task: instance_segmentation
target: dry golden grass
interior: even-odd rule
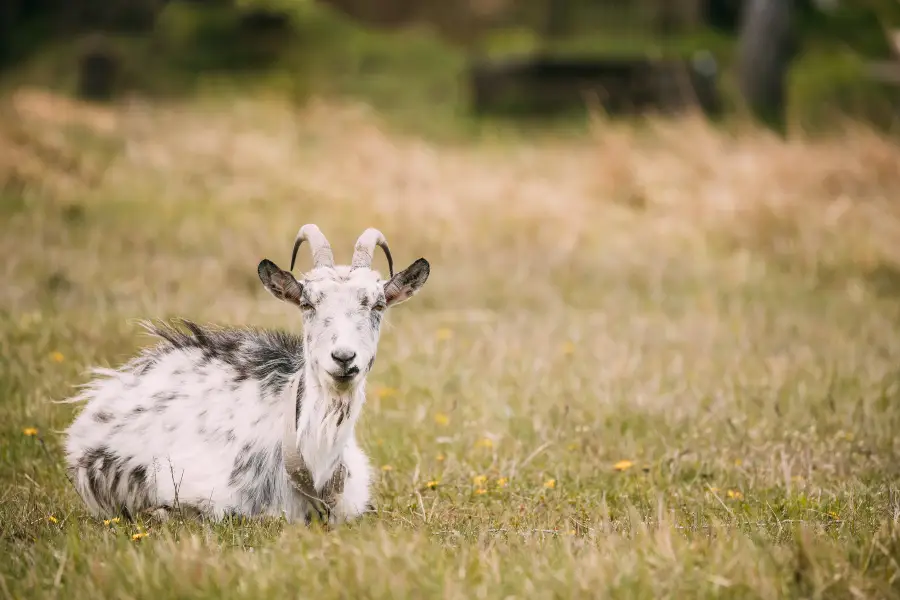
[[[697,119],[651,120],[637,128],[597,119],[589,136],[439,144],[395,134],[363,107],[321,102],[299,110],[273,99],[196,100],[186,104],[131,103],[101,112],[31,90],[8,99],[0,129],[0,175],[3,179],[0,292],[0,482],[0,594],[12,597],[554,597],[900,597],[900,462],[900,309],[900,148],[867,130],[850,129],[836,139],[783,141],[753,128],[726,134]],[[67,396],[92,364],[118,364],[147,341],[133,324],[138,318],[184,316],[203,322],[296,328],[297,318],[263,291],[254,271],[262,256],[286,264],[292,235],[305,222],[318,222],[345,261],[359,232],[371,225],[384,230],[398,263],[428,257],[433,273],[422,295],[389,316],[360,429],[363,445],[383,470],[375,490],[379,514],[335,532],[310,531],[278,522],[174,523],[164,527],[91,521],[65,480],[58,432],[71,423],[71,408],[48,402]]]

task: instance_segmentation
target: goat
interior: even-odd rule
[[[351,265],[335,266],[331,247],[317,225],[302,226],[294,242],[290,272],[264,258],[256,269],[263,286],[277,298],[300,308],[305,337],[279,331],[200,326],[184,319],[187,332],[169,323],[144,324],[161,341],[117,369],[93,369],[94,377],[76,396],[62,402],[82,402],[85,406],[66,433],[67,474],[93,517],[146,514],[166,519],[174,509],[187,509],[213,521],[231,516],[284,516],[289,522],[319,519],[330,525],[349,521],[375,509],[370,500],[371,464],[355,439],[355,427],[365,400],[365,381],[374,364],[382,321],[387,309],[408,300],[422,288],[430,273],[430,264],[422,257],[395,275],[389,246],[380,231],[368,228],[357,240]],[[314,259],[313,269],[299,281],[292,275],[299,246],[308,241]],[[371,266],[376,244],[385,251],[391,276],[385,281]]]

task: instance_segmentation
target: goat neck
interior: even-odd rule
[[[306,494],[312,493],[309,488],[320,489],[327,483],[336,469],[341,452],[352,435],[365,399],[364,389],[365,381],[346,389],[338,389],[328,386],[322,386],[307,365],[303,371],[296,374],[284,392],[284,411],[285,431],[283,443],[283,452],[286,470],[296,485],[302,485]],[[298,400],[301,406],[297,411]]]

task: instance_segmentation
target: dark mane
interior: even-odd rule
[[[176,324],[163,322],[143,324],[149,333],[161,339],[161,343],[140,358],[134,367],[146,372],[152,368],[161,357],[175,351],[198,350],[201,354],[201,361],[205,363],[217,360],[230,365],[236,372],[235,381],[240,382],[249,379],[257,380],[280,391],[291,375],[301,370],[303,366],[303,348],[302,337],[283,331],[246,328],[223,328],[199,325],[188,320],[181,319],[179,324],[187,329],[180,329]]]

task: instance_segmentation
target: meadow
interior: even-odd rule
[[[269,96],[123,103],[98,109],[38,90],[23,89],[5,98],[0,127],[0,598],[368,597],[900,598],[900,161],[900,145],[852,123],[828,137],[793,135],[786,140],[746,124],[716,129],[697,116],[623,124],[595,116],[587,133],[438,140],[394,130],[376,112],[348,102],[312,101],[301,108]],[[90,519],[64,474],[61,437],[78,407],[53,402],[72,396],[92,365],[116,366],[151,341],[136,324],[139,319],[184,317],[203,323],[297,329],[299,316],[264,292],[255,271],[261,257],[286,265],[297,227],[316,222],[330,239],[339,261],[348,261],[358,233],[371,225],[385,232],[398,265],[425,256],[433,268],[422,294],[388,315],[358,435],[380,473],[374,488],[377,513],[331,532],[272,520],[137,522]]]

